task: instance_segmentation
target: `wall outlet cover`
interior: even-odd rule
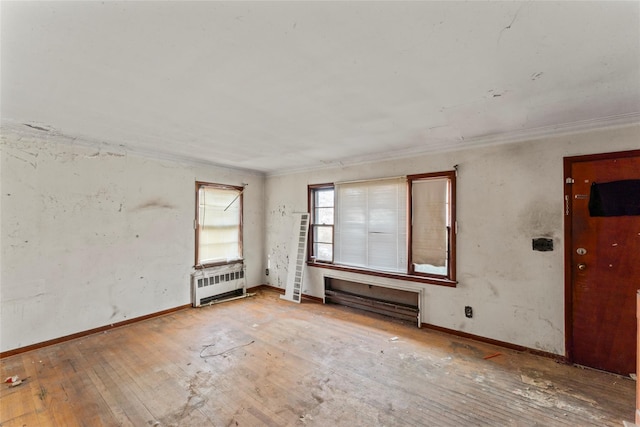
[[[473,316],[473,310],[471,306],[465,306],[465,316],[468,318],[472,318]]]

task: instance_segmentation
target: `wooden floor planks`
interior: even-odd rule
[[[294,304],[280,299],[278,294],[264,289],[254,297],[197,309],[189,309],[97,334],[0,360],[0,376],[18,375],[28,380],[21,386],[10,388],[3,384],[0,396],[0,426],[417,426],[621,426],[623,420],[633,420],[636,384],[628,378],[559,364],[552,360],[418,328],[414,325],[343,307],[313,303]]]

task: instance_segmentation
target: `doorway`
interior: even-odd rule
[[[566,338],[567,357],[570,362],[589,367],[625,375],[636,372],[636,294],[640,286],[640,216],[608,209],[597,208],[600,190],[618,186],[612,203],[634,203],[640,199],[636,189],[640,175],[640,150],[611,153],[564,158],[565,191],[565,294]]]

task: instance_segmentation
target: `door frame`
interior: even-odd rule
[[[572,261],[573,255],[572,240],[573,236],[572,227],[572,218],[573,208],[572,189],[570,180],[572,167],[574,163],[632,157],[640,156],[640,150],[631,150],[627,151],[612,152],[566,157],[563,158],[564,171],[563,175],[564,181],[563,208],[564,214],[564,261],[565,283],[565,358],[567,362],[574,363],[573,332],[573,274]]]

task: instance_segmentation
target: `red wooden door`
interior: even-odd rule
[[[624,375],[636,372],[636,321],[635,304],[637,291],[640,287],[640,216],[613,216],[607,217],[591,216],[588,207],[592,183],[604,183],[621,180],[640,179],[640,150],[631,152],[566,159],[565,173],[569,173],[573,183],[567,183],[566,199],[571,237],[567,248],[568,276],[570,288],[568,295],[571,299],[571,316],[568,333],[569,358],[575,363]]]

